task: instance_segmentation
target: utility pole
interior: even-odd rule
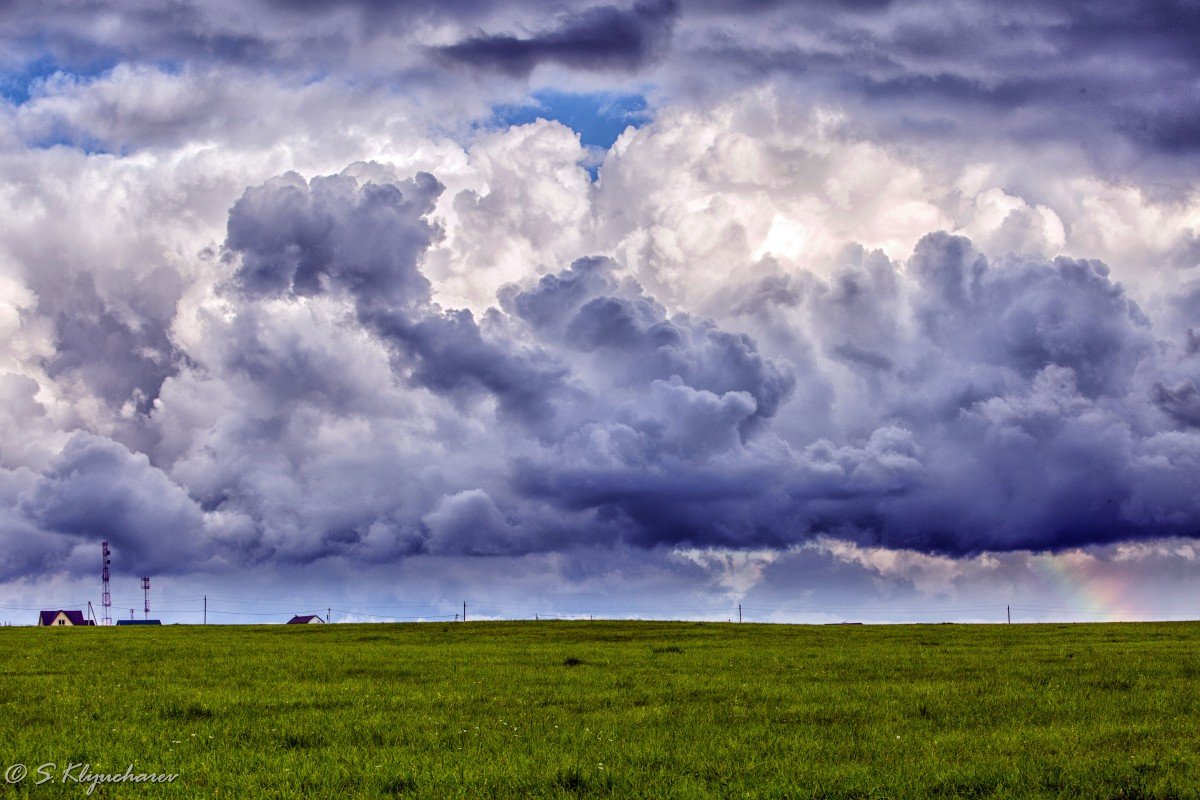
[[[740,602],[738,605],[738,610],[739,624],[742,623],[742,606]]]
[[[463,603],[462,620],[463,622],[467,621],[467,604],[465,600]]]
[[[204,609],[203,624],[207,625],[207,597],[208,596],[204,595]]]
[[[1009,606],[1006,606],[1007,618],[1007,623],[1011,625],[1011,605],[1007,605]]]
[[[327,614],[325,622],[328,623],[332,622],[331,621],[331,608],[327,607]]]

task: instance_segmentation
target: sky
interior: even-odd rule
[[[361,621],[482,618],[644,617],[775,622],[1005,622],[1200,618],[1200,48],[1200,4],[1194,0],[985,2],[640,0],[629,2],[302,0],[51,1],[0,3],[0,621],[32,625],[38,609],[100,604],[100,540],[112,547],[114,617],[142,612],[141,576],[151,576],[153,617],[222,622],[280,622],[297,612]]]

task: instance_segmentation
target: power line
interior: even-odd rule
[[[518,620],[523,619],[584,619],[588,618],[670,620],[710,620],[716,617],[742,619],[744,614],[752,621],[785,621],[782,617],[796,616],[841,617],[851,619],[875,619],[881,622],[919,621],[927,617],[974,616],[986,621],[1009,622],[1013,611],[1024,616],[1026,621],[1052,621],[1057,617],[1089,617],[1106,618],[1126,616],[1153,617],[1165,620],[1185,615],[1200,615],[1200,608],[1180,607],[1087,609],[1058,605],[995,605],[892,607],[823,606],[810,604],[771,606],[734,603],[681,603],[651,606],[615,605],[606,607],[596,604],[588,606],[506,602],[475,603],[471,605],[472,619]],[[301,604],[284,600],[227,595],[192,596],[160,601],[163,614],[176,619],[192,616],[197,623],[211,613],[215,616],[268,619],[296,613]],[[340,618],[387,621],[438,621],[462,618],[465,614],[448,613],[458,605],[450,600],[426,601],[391,600],[387,601],[355,603],[353,608],[327,607],[326,615],[336,611]],[[34,612],[51,608],[83,608],[88,601],[40,605],[0,605],[0,610],[12,612]],[[224,609],[209,605],[226,605]]]

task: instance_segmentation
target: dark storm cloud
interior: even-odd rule
[[[451,60],[516,76],[526,76],[540,63],[552,63],[580,69],[632,71],[660,57],[679,11],[678,0],[639,0],[630,9],[599,5],[564,16],[557,25],[528,36],[505,34],[475,36],[439,49],[440,53]]]
[[[1119,285],[1108,280],[1109,269],[1101,262],[1060,258],[1050,264],[1010,257],[1000,269],[991,269],[965,238],[936,234],[922,238],[908,264],[921,290],[916,311],[930,339],[958,350],[959,358],[978,364],[992,364],[1017,370],[1027,380],[1050,364],[1071,368],[1081,390],[1089,395],[1123,393],[1149,340],[1142,330],[1149,323]]]
[[[114,409],[119,409],[131,401],[139,412],[145,413],[153,402],[163,381],[175,372],[182,357],[170,341],[168,334],[169,320],[156,319],[154,315],[113,309],[100,298],[89,276],[80,274],[48,296],[42,305],[43,310],[54,315],[57,339],[55,355],[45,363],[47,374],[54,378],[76,378]]]
[[[1137,445],[1125,421],[1105,414],[1088,398],[1124,394],[1147,343],[1143,317],[1097,262],[1061,260],[1051,263],[1014,260],[993,266],[962,238],[937,234],[922,240],[908,266],[913,283],[904,297],[893,265],[878,256],[863,258],[808,293],[826,350],[858,369],[895,374],[860,385],[869,409],[856,425],[879,426],[861,443],[818,442],[788,454],[766,450],[762,439],[720,435],[739,431],[759,407],[773,412],[776,380],[789,389],[794,379],[754,352],[750,371],[717,356],[725,383],[710,382],[686,367],[696,359],[695,330],[685,317],[669,322],[650,299],[626,289],[624,297],[592,297],[582,287],[613,293],[598,260],[581,263],[508,300],[508,307],[552,331],[570,348],[619,356],[610,368],[619,383],[631,374],[651,383],[630,417],[596,421],[563,443],[553,460],[530,462],[520,472],[521,486],[538,497],[574,510],[587,508],[624,522],[629,542],[735,546],[780,546],[815,531],[860,536],[865,540],[956,553],[992,548],[1050,547],[1129,536],[1139,527],[1120,516],[1132,486],[1120,476]],[[1018,487],[1024,496],[1017,511],[1003,497]],[[903,336],[899,320],[910,315],[917,326]],[[995,428],[1022,430],[1013,443]],[[784,307],[795,306],[801,293],[789,290]],[[592,448],[602,441],[606,459],[599,464]],[[1095,510],[1091,516],[1074,511],[1076,503]],[[716,341],[726,343],[739,338],[721,332]]]
[[[681,380],[654,379],[635,412],[593,420],[540,459],[521,463],[517,486],[539,499],[616,525],[623,540],[643,546],[684,543],[699,546],[782,546],[821,532],[874,544],[961,555],[987,550],[1052,549],[1148,536],[1185,535],[1200,522],[1199,509],[1188,493],[1197,465],[1194,435],[1158,433],[1141,422],[1154,403],[1186,417],[1192,395],[1160,389],[1137,378],[1153,352],[1146,318],[1099,262],[1064,259],[1048,262],[1017,258],[989,262],[963,238],[934,233],[920,242],[904,274],[879,254],[861,255],[836,274],[766,305],[785,315],[798,308],[821,323],[811,333],[846,373],[797,374],[796,382],[830,377],[840,387],[850,430],[780,449],[773,446],[772,431],[802,422],[804,406],[783,404],[775,418],[747,437],[732,435],[751,414],[754,383],[726,387],[723,397]],[[564,345],[589,349],[598,340],[633,364],[653,314],[639,322],[634,303],[607,303],[602,326],[581,341],[570,333],[580,311],[596,301],[580,297],[579,265],[509,302],[514,309],[536,309],[538,319],[551,319],[544,302],[559,292],[566,301],[556,314]]]
[[[543,276],[534,287],[521,292],[515,285],[506,286],[501,293],[501,298],[506,308],[539,329],[552,329],[561,328],[569,314],[591,298],[617,289],[618,283],[613,276],[613,266],[609,259],[597,257],[580,258],[562,272]]]
[[[1192,381],[1183,381],[1171,387],[1158,382],[1154,386],[1154,400],[1164,411],[1183,424],[1194,426],[1200,426],[1200,392]]]
[[[418,260],[439,233],[425,218],[443,187],[425,172],[400,185],[367,184],[360,188],[355,180],[347,176],[316,177],[311,183],[292,172],[263,186],[248,189],[231,210],[228,226],[227,247],[241,257],[235,281],[240,290],[250,296],[313,295],[330,290],[348,291],[362,306],[407,307],[427,301],[430,286],[418,269]]]
[[[0,537],[5,543],[5,558],[0,563],[0,581],[10,581],[33,575],[48,574],[61,568],[64,559],[68,554],[73,543],[71,539],[42,529],[16,508],[0,507]]]
[[[787,4],[736,22],[731,12],[709,10],[707,14],[685,14],[677,49],[695,80],[741,92],[748,81],[790,86],[807,98],[854,110],[858,124],[868,123],[877,135],[906,138],[916,143],[935,141],[1056,141],[1082,151],[1103,173],[1124,175],[1150,166],[1118,154],[1121,146],[1160,157],[1171,166],[1156,174],[1177,179],[1177,168],[1193,168],[1186,156],[1198,147],[1196,78],[1200,71],[1200,51],[1194,45],[1200,6],[1190,0],[1133,3],[1052,0],[996,6],[988,3],[943,4],[908,2],[856,10],[821,4]]]
[[[373,328],[399,347],[411,362],[410,381],[434,391],[463,399],[489,392],[498,401],[501,412],[507,417],[534,421],[553,416],[551,397],[562,390],[560,384],[565,372],[543,351],[509,344],[485,335],[469,310],[452,310],[431,313],[416,320],[394,314],[374,314],[368,319]]]
[[[329,557],[380,564],[417,554],[495,556],[598,546],[779,548],[822,536],[958,556],[992,550],[1041,550],[1195,532],[1200,518],[1194,487],[1200,464],[1193,350],[1155,340],[1151,323],[1100,262],[1084,259],[986,258],[965,238],[935,232],[922,239],[905,265],[855,247],[829,275],[766,276],[739,292],[724,323],[665,308],[611,258],[586,257],[535,281],[503,288],[497,307],[478,315],[437,305],[421,266],[442,233],[429,219],[442,188],[430,175],[397,180],[360,164],[339,175],[306,180],[292,173],[247,190],[231,211],[225,248],[224,314],[210,315],[205,356],[194,354],[163,382],[147,424],[157,433],[151,455],[98,435],[77,434],[49,467],[29,475],[7,526],[22,526],[49,548],[105,533],[147,569],[168,569],[166,558],[203,547],[224,563],[304,563]],[[788,335],[762,340],[739,330],[738,321]]]
[[[278,469],[264,452],[286,447],[295,430],[289,416],[318,412],[331,418],[388,413],[355,396],[355,382],[317,342],[284,329],[268,309],[313,300],[345,303],[362,329],[388,348],[394,380],[444,397],[468,420],[495,414],[528,453],[524,458],[498,453],[501,469],[486,480],[501,489],[467,485],[435,460],[419,468],[443,493],[426,494],[417,506],[389,509],[386,519],[361,519],[341,533],[316,532],[323,542],[279,546],[294,558],[361,551],[369,529],[392,528],[408,543],[415,526],[425,542],[418,549],[433,553],[497,554],[627,539],[651,546],[671,514],[689,517],[672,524],[675,539],[712,538],[711,502],[730,497],[724,541],[747,541],[745,503],[758,495],[762,479],[709,463],[723,454],[733,453],[789,396],[794,380],[785,362],[764,357],[750,338],[688,314],[670,316],[634,282],[617,278],[618,265],[604,258],[582,259],[525,290],[512,286],[504,291],[504,312],[493,309],[478,320],[467,310],[444,309],[433,303],[419,267],[424,251],[439,234],[425,219],[441,186],[427,176],[393,183],[362,182],[347,174],[308,181],[289,175],[248,190],[231,212],[225,252],[234,267],[229,297],[238,311],[225,330],[225,368],[255,384],[251,397],[267,397],[274,406],[235,424],[253,438],[268,470]],[[258,493],[280,478],[259,476],[240,458],[228,464],[243,473],[232,481],[213,475],[205,480],[220,488],[205,505],[260,516],[279,503]],[[625,459],[588,477],[587,436],[620,438],[629,434]],[[300,536],[296,520],[262,520],[271,538]],[[663,480],[647,474],[673,464],[680,475]]]
[[[145,455],[133,452],[107,438],[80,433],[72,437],[35,491],[25,497],[21,509],[28,519],[47,531],[67,535],[80,541],[109,540],[121,554],[127,571],[177,572],[192,569],[205,542],[205,520],[199,507],[184,490],[151,465]]]
[[[1091,2],[1084,0],[1070,0],[1060,3],[1046,3],[1044,7],[1065,12],[1066,19],[1061,19],[1057,36],[1071,55],[1081,55],[1099,48],[1109,48],[1122,54],[1145,57],[1164,55],[1185,62],[1198,63],[1200,58],[1193,44],[1200,35],[1200,17],[1196,13],[1199,7],[1194,0],[1150,0],[1132,5],[1114,0]]]
[[[553,361],[534,349],[507,346],[486,336],[469,310],[443,310],[430,303],[430,285],[418,268],[421,257],[440,232],[426,218],[443,187],[427,173],[399,184],[360,183],[345,174],[306,181],[294,174],[248,190],[231,210],[226,247],[241,261],[233,281],[240,292],[248,298],[309,296],[342,292],[353,302],[359,321],[395,347],[400,366],[414,384],[464,400],[482,392],[492,394],[509,417],[536,419],[550,415],[548,398],[562,374]]]
[[[563,347],[598,356],[620,366],[611,368],[620,385],[637,386],[678,376],[695,388],[714,392],[747,391],[755,402],[743,425],[772,416],[793,387],[787,371],[759,354],[750,337],[721,330],[710,322],[680,315],[672,319],[636,285],[618,286],[610,274],[614,265],[603,259],[583,259],[561,275],[547,276],[534,290],[511,296],[509,302],[532,327],[538,341],[529,345],[504,339],[503,324],[491,336],[469,310],[445,310],[429,303],[429,285],[419,270],[420,257],[439,234],[425,219],[442,187],[428,174],[400,184],[360,183],[346,175],[305,180],[291,174],[247,191],[231,211],[226,245],[239,262],[233,284],[246,299],[344,293],[354,305],[359,322],[393,346],[399,371],[412,383],[463,401],[481,393],[493,396],[506,416],[531,422],[552,418],[554,400],[567,397],[566,369],[553,352]]]
[[[581,69],[635,69],[657,56],[679,13],[677,0],[640,0],[632,6],[594,5],[559,12],[552,20],[545,19],[546,6],[538,2],[500,2],[493,0],[453,3],[414,0],[398,3],[358,0],[327,3],[302,0],[253,0],[233,7],[222,0],[189,1],[173,3],[43,3],[32,9],[13,4],[0,8],[0,32],[9,44],[9,58],[33,65],[49,63],[72,72],[93,73],[122,62],[267,67],[310,73],[315,70],[343,71],[351,61],[370,74],[390,74],[417,64],[409,58],[395,58],[398,47],[420,53],[422,44],[411,36],[422,24],[458,27],[465,35],[456,43],[437,49],[445,58],[514,74],[524,74],[541,62],[559,63]],[[533,34],[469,35],[485,20],[498,26],[538,31]],[[364,50],[377,41],[392,42],[387,65],[373,64]]]
[[[754,406],[747,418],[769,419],[794,388],[794,379],[787,367],[761,355],[751,337],[722,330],[709,321],[682,314],[669,318],[663,308],[631,280],[619,284],[612,275],[616,265],[606,258],[579,259],[565,272],[543,277],[535,287],[523,293],[505,292],[505,307],[531,324],[543,339],[603,358],[619,382],[634,386],[678,377],[691,387],[721,395],[727,392],[745,391],[754,399]]]
[[[445,497],[422,519],[430,536],[426,543],[426,551],[433,554],[468,555],[499,555],[523,552],[521,540],[528,538],[529,532],[505,517],[487,493],[478,489],[468,490]]]
[[[810,493],[807,505],[814,527],[880,544],[959,554],[987,550],[1056,548],[1143,536],[1185,533],[1200,521],[1191,501],[1166,514],[1163,496],[1177,496],[1192,477],[1196,459],[1181,456],[1180,441],[1147,429],[1141,421],[1151,404],[1187,400],[1155,388],[1138,375],[1155,355],[1146,318],[1099,262],[1065,259],[1047,262],[1016,258],[988,262],[962,238],[933,233],[919,243],[907,267],[912,283],[900,296],[880,264],[875,282],[864,280],[861,264],[852,264],[829,281],[835,287],[854,275],[854,304],[890,308],[891,312],[860,316],[854,336],[891,369],[860,374],[858,362],[849,365],[852,390],[865,404],[855,423],[891,421],[899,438],[887,447],[852,448],[836,458],[819,455],[818,464],[882,453],[870,468],[846,466],[825,491]],[[814,335],[834,342],[848,334],[828,313]],[[835,490],[853,488],[852,476],[871,475],[873,496]],[[914,325],[906,330],[895,321],[911,314]],[[830,294],[813,293],[827,308]],[[1149,488],[1161,480],[1162,495]]]

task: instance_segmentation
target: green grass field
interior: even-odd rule
[[[972,797],[1152,798],[1200,797],[1200,623],[977,626],[781,626],[704,623],[524,622],[500,623],[43,630],[0,628],[0,769],[23,762],[31,772],[21,783],[0,783],[0,797],[83,797],[88,785],[59,781],[69,763],[88,763],[92,773],[178,773],[174,784],[97,786],[92,797],[402,797],[891,798]],[[37,764],[56,763],[49,783],[33,785]]]

